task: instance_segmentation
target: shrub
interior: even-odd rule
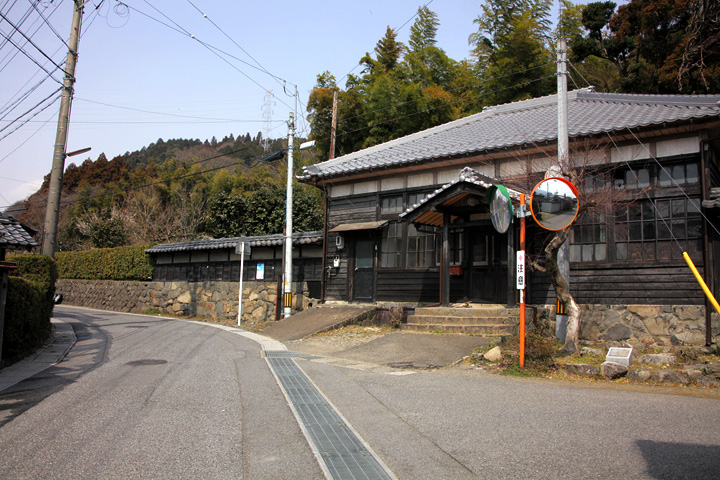
[[[34,254],[10,255],[7,260],[17,264],[17,269],[11,271],[9,281],[5,312],[2,358],[11,362],[15,361],[30,353],[47,339],[51,331],[50,319],[54,305],[53,300],[57,270],[55,262],[48,256]]]
[[[65,279],[112,280],[146,280],[152,277],[153,267],[151,257],[144,252],[150,245],[138,245],[113,248],[106,248],[72,252],[59,252],[55,255],[58,266],[59,277]]]

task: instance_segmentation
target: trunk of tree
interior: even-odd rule
[[[558,250],[568,238],[569,234],[569,229],[559,230],[545,248],[545,264],[541,269],[548,275],[557,297],[561,300],[565,307],[567,312],[567,328],[565,342],[562,350],[572,353],[576,352],[578,348],[579,336],[579,307],[570,292],[569,286],[565,279],[562,275],[557,262]]]

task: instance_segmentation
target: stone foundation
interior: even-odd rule
[[[626,342],[631,344],[652,346],[691,345],[705,345],[705,307],[697,305],[677,305],[671,306],[649,305],[581,305],[580,322],[580,340],[589,343],[601,343]],[[537,306],[536,328],[545,328],[554,333],[554,305]],[[712,335],[713,343],[717,344],[720,339],[720,317],[713,310],[712,317]]]
[[[238,282],[149,282],[74,280],[61,279],[56,282],[56,292],[63,295],[63,303],[73,305],[116,311],[135,313],[154,313],[220,319],[237,319],[238,309]],[[243,308],[242,323],[256,324],[275,319],[275,312],[277,289],[275,282],[243,282]],[[303,310],[312,305],[316,300],[309,298],[307,284],[295,284],[296,289],[303,288],[293,294],[293,307],[295,311]]]

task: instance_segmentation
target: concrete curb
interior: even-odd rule
[[[55,318],[51,318],[52,330],[51,339],[47,344],[32,355],[6,368],[0,370],[0,393],[9,388],[57,364],[62,361],[77,340],[73,329],[70,324]]]

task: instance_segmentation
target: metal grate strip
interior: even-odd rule
[[[299,358],[310,359],[321,358],[319,357],[303,353],[284,350],[268,350],[261,352],[265,358]]]
[[[267,360],[294,407],[302,423],[334,480],[357,479],[394,479],[371,453],[309,380],[291,358],[268,356]]]

